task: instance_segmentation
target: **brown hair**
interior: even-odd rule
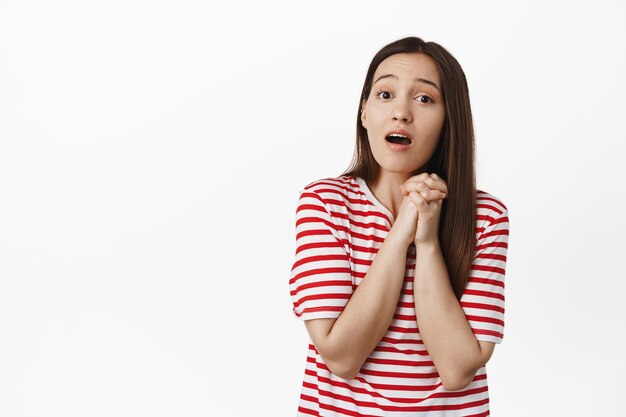
[[[442,46],[434,42],[426,42],[418,37],[407,37],[386,45],[375,55],[370,64],[359,101],[359,109],[357,113],[356,147],[351,165],[342,175],[362,177],[369,185],[377,179],[380,168],[370,149],[367,131],[361,124],[361,115],[362,103],[369,97],[374,74],[380,63],[389,56],[399,53],[421,52],[429,55],[437,64],[441,78],[443,96],[445,107],[445,120],[437,146],[428,162],[413,172],[411,176],[424,172],[435,173],[447,182],[448,194],[442,204],[439,229],[439,239],[453,290],[460,301],[466,285],[473,261],[476,243],[475,232],[476,222],[475,155],[474,133],[469,94],[465,75],[458,61]]]

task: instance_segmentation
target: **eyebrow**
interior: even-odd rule
[[[422,82],[431,85],[434,87],[441,93],[441,91],[437,84],[432,81],[425,79],[417,77],[413,81]],[[398,76],[394,74],[387,74],[379,77],[374,83],[375,84],[382,79],[390,77],[395,79],[398,80]]]

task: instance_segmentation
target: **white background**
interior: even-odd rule
[[[370,60],[383,45],[409,35],[442,44],[460,61],[468,79],[477,136],[478,187],[502,199],[509,209],[510,235],[506,279],[506,334],[488,364],[492,416],[612,416],[623,411],[626,365],[623,340],[625,279],[624,264],[624,144],[626,7],[620,2],[442,2],[240,2],[212,5],[204,1],[99,1],[0,1],[0,416],[293,416],[297,407],[308,339],[305,326],[294,317],[287,284],[295,250],[295,209],[300,189],[313,180],[337,175],[348,166],[353,153],[359,95]]]

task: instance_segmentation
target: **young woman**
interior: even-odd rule
[[[321,179],[306,185],[300,193],[296,214],[296,252],[289,283],[294,315],[305,323],[310,339],[298,411],[298,416],[489,416],[489,401],[486,364],[504,333],[504,277],[509,235],[508,210],[499,198],[475,188],[474,135],[466,76],[456,59],[440,45],[410,36],[387,45],[375,55],[368,70],[359,103],[355,155],[351,168],[337,177]]]

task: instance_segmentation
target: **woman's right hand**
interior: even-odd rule
[[[409,192],[411,193],[405,194],[394,223],[389,231],[407,247],[414,242],[415,235],[417,227],[418,217],[419,212],[416,204],[411,200],[410,195],[412,193],[418,194],[417,190]],[[434,190],[427,191],[423,191],[419,194],[428,201],[436,200],[441,198],[439,192]],[[413,197],[417,200],[416,196]]]
[[[407,247],[413,242],[417,226],[418,216],[418,207],[413,203],[408,194],[403,196],[403,200],[400,206],[395,220],[391,228],[390,233]]]

